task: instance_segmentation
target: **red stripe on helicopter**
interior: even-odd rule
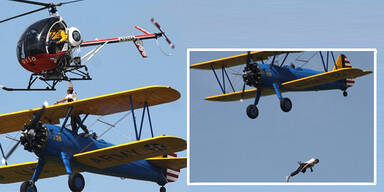
[[[151,34],[149,32],[138,26],[135,26],[135,28],[141,31],[146,34]]]
[[[152,37],[157,35],[153,33],[151,34],[139,35],[133,36],[137,38],[146,37]]]
[[[95,43],[102,42],[111,41],[115,41],[120,39],[118,38],[111,38],[109,39],[95,40],[89,41],[85,41],[81,44]]]

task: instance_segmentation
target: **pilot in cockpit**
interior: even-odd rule
[[[51,30],[49,34],[49,53],[53,53],[56,54],[60,52],[63,47],[65,42],[68,38],[68,34],[65,31],[65,29],[61,28],[59,24],[55,24]]]

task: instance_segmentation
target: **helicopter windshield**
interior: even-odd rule
[[[60,17],[51,17],[49,18],[43,19],[36,22],[28,27],[21,36],[18,42],[17,47],[17,56],[19,60],[24,59],[28,57],[35,56],[39,54],[42,54],[47,53],[46,44],[47,36],[49,32],[53,25],[60,23],[65,29],[65,23],[62,21],[60,21]]]

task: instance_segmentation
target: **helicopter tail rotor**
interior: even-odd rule
[[[160,32],[165,38],[166,41],[173,50],[175,47],[175,46],[170,40],[163,30],[161,28],[158,22],[153,19],[155,18],[151,18],[151,22],[157,27]],[[173,54],[167,53],[160,47],[160,46],[156,38],[157,47],[158,46],[161,51],[162,52],[166,55],[169,56]]]

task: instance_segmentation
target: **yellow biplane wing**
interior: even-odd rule
[[[222,94],[208,97],[204,98],[207,100],[214,101],[228,102],[229,101],[237,101],[243,99],[245,99],[254,98],[256,94],[257,90],[257,88],[253,89],[245,90],[243,94],[242,91],[239,91],[230,93]],[[275,94],[274,90],[272,89],[263,89],[261,95],[262,96],[266,96],[270,95]]]
[[[287,82],[282,83],[282,88],[288,90],[300,90],[312,87],[323,84],[329,83],[335,81],[346,79],[352,79],[372,73],[372,71],[365,71],[360,69],[354,68],[340,68],[342,69],[338,69],[331,71],[327,72],[302,78]]]
[[[102,169],[119,165],[134,161],[148,158],[153,157],[160,155],[168,154],[180,151],[185,150],[187,145],[185,140],[180,138],[168,136],[160,136],[151,138],[124,144],[113,146],[96,150],[81,153],[74,155],[74,159],[78,162],[86,165]]]
[[[304,89],[331,82],[344,79],[351,79],[366,75],[372,73],[372,71],[367,71],[355,68],[343,68],[327,72],[306,77],[282,83],[281,86],[281,92],[292,91],[299,91]],[[214,101],[224,101],[222,102],[231,101],[237,101],[241,99],[245,99],[254,98],[256,94],[257,89],[251,89],[243,91],[245,92],[240,91],[207,97],[204,99]],[[266,96],[271,95],[276,93],[273,89],[266,89],[264,88],[262,92],[261,96]]]
[[[248,53],[244,53],[244,54],[237,55],[229,57],[213,60],[194,64],[190,66],[190,68],[195,69],[209,70],[212,69],[211,66],[215,69],[220,69],[224,66],[225,67],[231,67],[239,65],[246,64],[248,55]],[[295,53],[299,51],[253,51],[255,52],[250,52],[250,56],[251,56],[254,62],[263,60],[267,59],[272,56],[276,53],[278,55],[286,53]]]
[[[180,138],[168,136],[161,136],[147,139],[100,149],[77,154],[75,154],[73,160],[85,165],[101,169],[124,164],[134,161],[154,157],[160,155],[172,153],[186,149],[186,141]],[[12,183],[31,180],[38,161],[30,162],[5,166],[0,166],[0,184]],[[61,161],[47,161],[39,178],[48,178],[67,174],[65,169]],[[167,158],[159,162],[156,158],[148,160],[152,163],[151,161],[157,161],[153,164],[161,167],[166,166],[170,168],[181,168],[186,166],[186,158]],[[77,172],[88,171],[85,169],[73,165],[72,170]]]
[[[166,157],[168,158],[161,157],[158,157],[154,158],[150,158],[146,159],[147,161],[156,166],[163,168],[171,169],[176,170],[184,168],[188,167],[187,166],[187,158],[185,157]]]
[[[59,119],[65,117],[70,106],[73,106],[72,115],[82,114],[101,115],[106,115],[131,110],[130,103],[130,98],[131,96],[134,109],[143,108],[145,101],[149,107],[150,106],[171,102],[176,100],[180,97],[180,93],[176,90],[166,86],[151,86],[130,90],[94,97],[56,105],[48,106],[45,111],[41,119],[44,123],[59,124]],[[25,123],[32,119],[33,114],[42,109],[40,108],[32,109],[0,115],[0,134],[21,130],[22,130]]]
[[[37,164],[37,161],[33,161],[35,162],[30,162],[24,163],[5,166],[0,166],[0,183],[3,184],[18,182],[31,180],[32,177]],[[58,162],[47,161],[43,169],[39,178],[45,178],[54,177],[67,174],[65,169],[60,161]]]

